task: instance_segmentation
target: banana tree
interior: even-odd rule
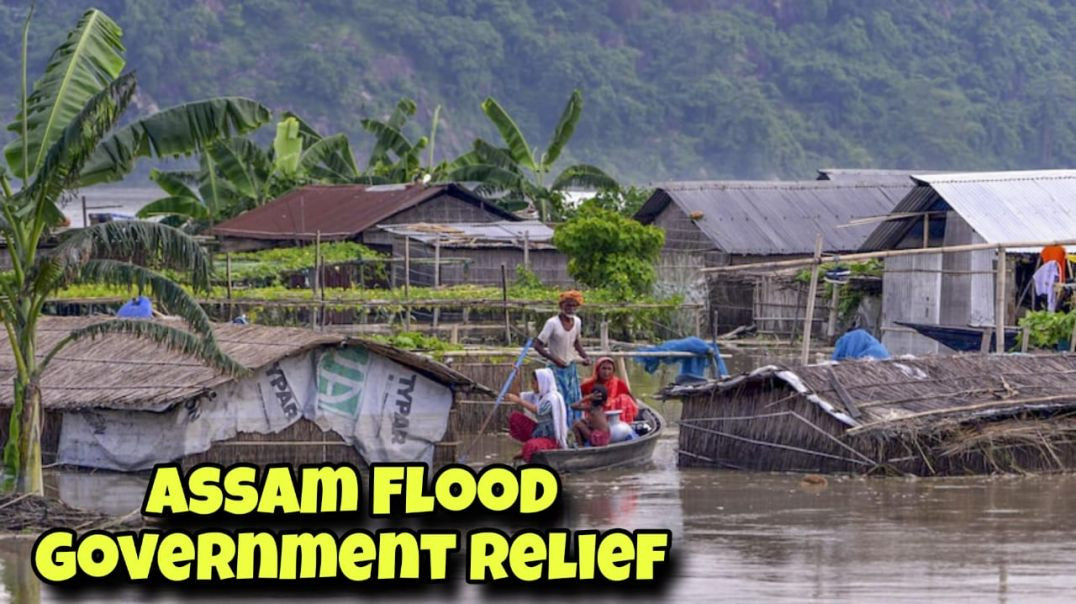
[[[237,137],[216,142],[201,154],[197,171],[152,171],[150,177],[167,195],[141,208],[137,217],[170,216],[183,223],[213,222],[267,202],[299,186],[313,182],[335,184],[361,181],[361,175],[345,135],[323,137],[295,115],[286,114],[277,126],[277,132],[271,150],[264,150],[247,138]]]
[[[211,267],[207,256],[192,238],[169,226],[140,222],[116,222],[87,227],[63,238],[51,252],[39,251],[39,244],[64,217],[55,203],[64,192],[85,184],[120,179],[140,157],[159,157],[195,152],[217,139],[252,130],[269,119],[269,109],[251,100],[231,97],[210,99],[170,108],[118,128],[118,122],[136,90],[135,75],[122,73],[125,62],[121,28],[100,10],[89,9],[53,52],[43,74],[27,94],[26,60],[32,8],[22,31],[22,82],[17,115],[9,127],[16,137],[4,150],[7,170],[0,170],[0,232],[5,240],[12,269],[0,275],[0,314],[14,361],[13,402],[7,442],[3,449],[4,486],[28,493],[41,493],[41,378],[56,354],[70,343],[114,332],[151,339],[170,349],[198,357],[222,371],[238,374],[245,371],[218,348],[205,312],[186,291],[153,268],[165,268],[185,272],[196,289],[208,288]],[[167,311],[185,318],[188,330],[152,322],[107,319],[73,331],[48,351],[37,351],[35,335],[44,303],[56,290],[70,283],[91,281],[115,284],[138,284],[149,291]],[[22,183],[15,191],[7,171]]]
[[[617,182],[597,167],[586,164],[577,164],[566,167],[548,184],[548,177],[574,132],[577,123],[581,115],[583,102],[579,89],[573,91],[561,115],[548,147],[542,152],[530,147],[516,123],[504,108],[494,98],[487,98],[482,104],[482,110],[497,129],[504,145],[499,147],[480,139],[475,141],[472,151],[457,160],[457,166],[449,175],[455,180],[481,183],[480,192],[506,194],[502,202],[512,209],[522,206],[536,209],[541,220],[550,220],[562,202],[564,190],[574,186],[601,189],[617,188]]]
[[[436,134],[439,125],[440,105],[436,107],[433,114],[429,136],[422,136],[413,142],[402,132],[406,122],[416,113],[417,105],[412,99],[404,98],[398,102],[388,120],[363,119],[360,123],[365,130],[375,136],[375,144],[371,152],[363,181],[373,184],[423,182],[443,180],[460,165],[455,162],[444,162],[434,165],[434,153]],[[427,157],[426,166],[422,166],[422,156],[425,149]]]

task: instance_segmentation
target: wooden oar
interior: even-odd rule
[[[495,401],[494,406],[488,414],[481,426],[479,431],[460,457],[459,458],[459,463],[466,463],[466,459],[473,447],[484,432],[496,411],[506,395],[520,368],[525,361],[532,344],[532,339],[528,338],[516,361],[510,374],[504,383]]]

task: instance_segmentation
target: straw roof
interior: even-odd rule
[[[166,350],[150,341],[123,335],[108,335],[100,338],[72,343],[53,359],[41,382],[44,407],[52,409],[108,408],[119,409],[161,410],[194,397],[234,379],[220,374],[195,359]],[[252,369],[258,369],[281,359],[324,346],[358,345],[412,368],[442,383],[486,390],[461,374],[426,357],[371,341],[304,329],[250,325],[214,324],[214,332],[222,349],[240,363]],[[37,328],[37,352],[42,356],[73,329],[110,319],[106,317],[42,317]],[[6,334],[0,331],[0,407],[11,406],[13,395],[14,361]]]
[[[844,425],[848,435],[873,433],[878,434],[943,430],[971,420],[1004,418],[1033,412],[1047,414],[1076,410],[1076,355],[969,355],[897,359],[886,361],[858,361],[794,367],[766,366],[747,374],[697,385],[673,387],[666,394],[678,398],[688,398],[700,394],[756,387],[768,387],[776,383],[795,391]]]

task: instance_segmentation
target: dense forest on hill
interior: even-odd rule
[[[1046,1],[926,0],[543,0],[526,3],[513,0],[100,0],[96,3],[124,28],[129,64],[138,73],[142,108],[222,94],[249,95],[279,110],[293,110],[328,132],[348,132],[362,155],[371,143],[358,124],[362,118],[387,114],[400,96],[413,97],[420,107],[413,127],[428,126],[435,106],[443,104],[437,154],[448,156],[466,149],[475,136],[494,137],[478,105],[487,95],[497,98],[516,118],[533,145],[544,145],[572,88],[582,87],[586,103],[582,120],[563,160],[591,162],[632,183],[674,178],[810,178],[818,167],[914,167],[944,169],[1006,169],[1076,165],[1076,3]],[[19,71],[17,46],[27,2],[6,0],[0,6],[0,75],[5,123],[13,114]],[[88,5],[68,0],[40,0],[33,28],[31,77],[41,72],[47,54]]]

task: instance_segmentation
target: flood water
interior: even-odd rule
[[[362,600],[412,601],[622,601],[629,599],[678,602],[741,601],[781,602],[816,601],[938,601],[1072,601],[1076,588],[1076,476],[987,477],[959,479],[829,478],[826,486],[805,486],[800,475],[742,473],[701,469],[679,470],[676,465],[676,426],[660,442],[652,466],[641,469],[564,477],[565,525],[574,528],[667,528],[674,534],[672,576],[658,593],[596,588],[574,595],[550,595],[544,588],[506,593],[464,583],[461,578],[440,591],[428,590],[420,593],[362,594]],[[69,593],[36,584],[29,566],[30,541],[0,543],[0,563],[3,588],[0,599],[20,592],[28,601],[157,602],[263,600],[266,595],[153,592],[130,588]],[[146,476],[62,472],[49,475],[50,489],[73,505],[121,515],[141,505]],[[488,437],[474,459],[503,461],[517,449],[506,437]],[[317,598],[353,602],[364,588],[357,586],[352,593],[317,593]],[[677,403],[655,404],[670,420],[680,416]],[[287,591],[276,594],[281,601],[302,599],[303,592]],[[648,378],[635,375],[633,382],[638,393]]]

